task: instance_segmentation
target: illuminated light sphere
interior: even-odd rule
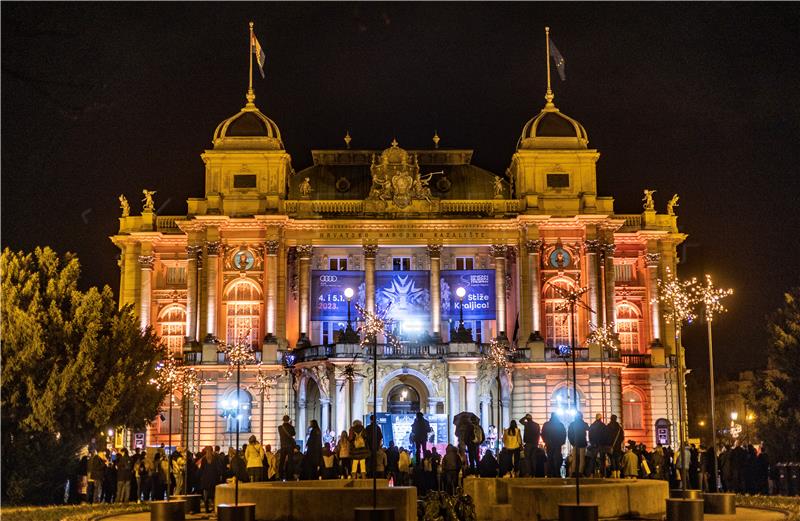
[[[456,294],[459,298],[463,298],[466,294],[466,290],[462,287],[458,287],[456,290]]]
[[[738,419],[738,412],[734,411],[733,413],[732,411],[730,416],[732,421],[737,421]]]
[[[344,294],[345,296],[348,300],[352,298],[354,294],[354,290],[351,288],[349,287],[344,290]]]

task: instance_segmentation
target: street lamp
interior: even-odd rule
[[[731,421],[734,422],[738,420],[738,412],[734,411],[730,413],[730,415]]]
[[[456,294],[459,299],[459,325],[455,335],[458,343],[472,343],[472,333],[464,327],[463,314],[463,301],[467,291],[462,287],[458,287],[456,290]]]
[[[358,343],[361,341],[356,331],[352,328],[351,311],[351,301],[354,294],[354,290],[349,287],[344,290],[344,295],[347,301],[347,324],[344,337],[345,335],[344,341],[349,344]]]

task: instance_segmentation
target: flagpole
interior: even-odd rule
[[[549,34],[549,27],[545,26],[546,38],[546,52],[547,74],[547,89],[545,98],[548,103],[552,103],[554,97],[551,88],[551,82],[550,59]]]
[[[253,90],[253,84],[252,80],[253,74],[253,48],[254,34],[253,30],[254,24],[252,21],[249,24],[250,39],[249,40],[249,84],[247,96],[248,102],[251,103],[254,101],[255,97]]]

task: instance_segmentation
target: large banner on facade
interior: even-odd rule
[[[466,291],[463,303],[465,320],[492,320],[496,319],[495,278],[495,270],[442,270],[441,275],[441,315],[443,320],[451,319],[455,321],[459,320],[459,308],[460,302],[456,293],[457,287],[463,287]]]
[[[413,451],[413,445],[410,439],[411,428],[415,418],[415,413],[407,414],[394,414],[381,412],[377,414],[376,420],[381,429],[383,436],[383,446],[388,447],[389,443],[394,441],[395,445]],[[443,449],[442,445],[447,444],[448,438],[448,416],[444,414],[425,414],[425,418],[429,421],[432,431],[428,436],[429,450],[431,445],[438,445],[440,450]],[[369,425],[369,415],[364,415],[364,425]]]
[[[427,321],[430,316],[430,275],[428,271],[377,271],[375,275],[376,283],[376,303],[379,309],[384,309],[390,305],[388,316],[390,319],[402,321],[412,318]]]
[[[347,287],[354,289],[354,295],[351,302],[352,308],[352,320],[357,321],[358,313],[355,308],[355,304],[364,305],[364,271],[341,271],[311,270],[311,321],[343,321],[347,319],[348,304],[344,292]]]

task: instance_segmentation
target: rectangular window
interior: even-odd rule
[[[339,338],[340,334],[342,334],[346,328],[346,321],[322,321],[320,324],[320,343],[323,345],[331,345],[336,343]],[[357,326],[353,324],[354,330]]]
[[[166,280],[167,284],[174,285],[181,285],[186,284],[186,267],[168,267],[167,270]]]
[[[392,271],[411,271],[411,257],[393,257],[392,266]]]
[[[455,257],[456,270],[472,270],[474,266],[474,257]]]
[[[548,173],[546,175],[548,188],[569,188],[569,174],[565,173]]]
[[[615,272],[615,277],[616,281],[621,282],[629,282],[633,281],[634,277],[634,272],[632,264],[617,264],[614,266]]]
[[[469,330],[471,330],[472,336],[475,342],[480,343],[482,342],[482,321],[478,320],[464,320],[464,327]],[[458,323],[459,322],[455,321],[456,327],[458,327]]]
[[[347,271],[347,258],[343,257],[330,257],[329,260],[329,270],[336,271]]]
[[[234,188],[256,188],[257,184],[256,175],[254,174],[235,174],[234,177]]]

